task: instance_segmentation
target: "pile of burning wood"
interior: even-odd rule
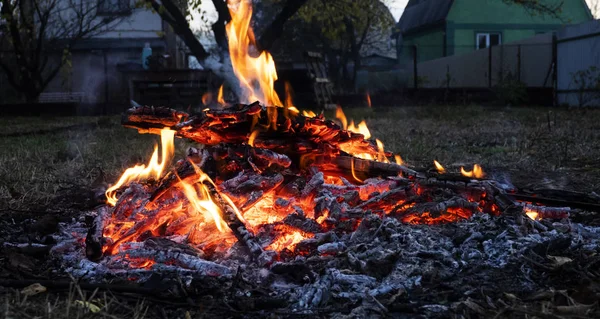
[[[215,110],[205,110],[193,116],[167,108],[134,107],[124,115],[123,124],[145,133],[162,134],[162,158],[159,164],[157,149],[147,166],[141,165],[127,170],[118,182],[106,192],[111,208],[101,209],[86,238],[86,254],[89,259],[124,269],[148,269],[171,267],[216,274],[229,273],[228,269],[218,267],[210,261],[221,261],[231,255],[233,250],[246,255],[261,267],[267,267],[278,261],[290,261],[299,256],[335,255],[347,249],[346,244],[330,238],[354,233],[365,219],[375,216],[382,220],[393,219],[406,224],[435,224],[468,221],[474,214],[507,215],[526,220],[526,213],[538,215],[529,222],[539,224],[535,219],[562,219],[568,217],[570,209],[520,204],[506,193],[508,187],[493,180],[428,172],[418,172],[387,160],[392,155],[360,134],[346,130],[322,116],[307,117],[290,110],[282,113],[282,108],[263,107],[256,103]],[[202,149],[190,148],[186,158],[176,162],[173,169],[167,172],[167,164],[173,153],[173,136],[187,138],[206,146]]]
[[[476,276],[455,276],[463,270],[493,269],[497,272],[523,271],[523,256],[557,247],[593,253],[600,243],[600,228],[572,223],[568,215],[582,210],[542,205],[552,199],[528,196],[503,183],[484,177],[480,168],[460,174],[446,173],[441,166],[417,171],[388,160],[392,155],[360,134],[346,130],[322,116],[304,116],[295,111],[264,107],[256,103],[200,112],[192,115],[166,108],[134,107],[123,116],[123,124],[140,132],[161,134],[162,150],[156,149],[149,163],[128,169],[117,183],[106,192],[107,203],[74,223],[64,224],[62,234],[53,250],[73,276],[93,282],[119,279],[141,283],[159,281],[166,287],[175,280],[186,289],[194,290],[211,288],[205,292],[223,294],[228,291],[243,295],[244,291],[263,292],[252,299],[307,313],[324,306],[353,304],[358,315],[391,311],[399,294],[421,288],[424,280],[439,279],[466,293],[480,284]],[[169,167],[174,137],[186,138],[205,145],[203,149],[190,148],[186,156]],[[447,305],[419,305],[414,311],[435,313],[449,309]],[[596,203],[568,202],[592,210]],[[532,283],[523,279],[521,289],[532,289]]]

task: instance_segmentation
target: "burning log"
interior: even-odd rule
[[[528,204],[523,205],[525,212],[530,218],[535,219],[561,219],[570,217],[571,207],[549,207],[539,206]]]
[[[167,128],[176,131],[176,135],[205,145],[212,146],[222,143],[241,144],[249,142],[251,132],[257,127],[267,128],[271,127],[269,112],[277,112],[278,107],[263,107],[258,102],[248,105],[238,105],[222,110],[205,110],[201,113],[196,115],[190,115],[167,108],[134,107],[128,110],[121,121],[125,127],[135,128],[141,133],[159,134],[162,129]],[[375,143],[365,140],[363,135],[343,130],[334,122],[320,118],[307,118],[299,114],[289,119],[281,111],[276,116],[275,131],[265,129],[259,130],[253,143],[258,147],[285,154],[291,153],[298,154],[308,153],[320,149],[330,149],[340,151],[347,148],[352,148],[355,152],[377,154],[379,151]],[[187,119],[178,123],[173,119]]]
[[[206,184],[216,202],[221,208],[225,215],[224,217],[227,224],[239,242],[243,243],[247,248],[252,256],[258,260],[263,255],[264,251],[256,239],[253,233],[248,230],[240,218],[239,213],[230,202],[225,201],[221,195],[216,190],[211,184]]]

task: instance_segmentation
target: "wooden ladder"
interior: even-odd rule
[[[309,76],[313,82],[313,88],[316,101],[318,105],[324,109],[336,109],[336,104],[332,100],[332,84],[328,77],[323,57],[320,53],[308,51],[304,53],[304,57]]]

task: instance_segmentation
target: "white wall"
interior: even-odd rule
[[[132,14],[124,20],[118,24],[109,26],[112,31],[106,32],[98,36],[98,38],[159,38],[159,33],[163,31],[162,25],[162,21],[159,15],[148,10],[144,9],[133,9]]]

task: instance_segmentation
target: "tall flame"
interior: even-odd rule
[[[239,80],[242,87],[244,101],[240,102],[252,103],[258,100],[264,105],[273,106],[282,106],[283,104],[274,89],[274,83],[277,79],[277,74],[273,58],[268,52],[264,51],[258,54],[254,34],[250,26],[252,14],[251,0],[228,0],[227,2],[231,17],[231,21],[226,25],[226,31],[228,38],[229,51],[234,72]]]
[[[174,139],[175,131],[166,128],[161,131],[161,160],[159,163],[158,154],[158,148],[156,145],[153,154],[147,166],[142,164],[127,169],[122,175],[116,184],[107,189],[106,193],[107,201],[110,205],[114,206],[117,201],[116,191],[122,186],[131,182],[152,177],[158,179],[161,177],[165,168],[172,158],[174,154]]]

